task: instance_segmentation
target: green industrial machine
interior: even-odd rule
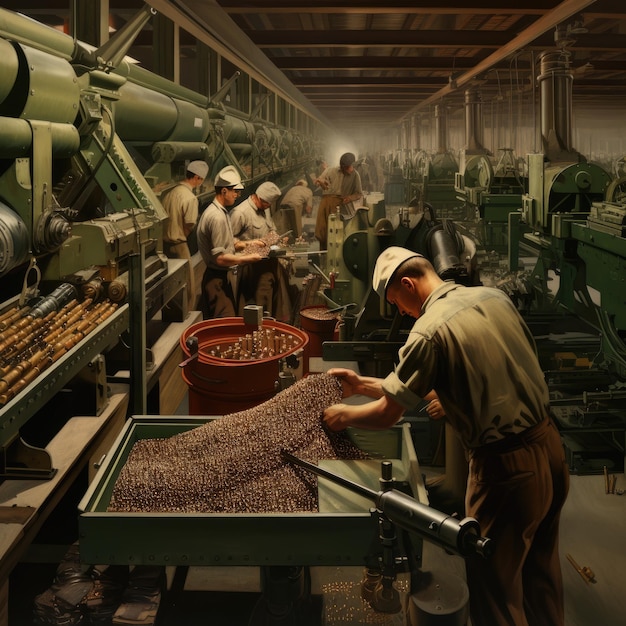
[[[279,179],[304,166],[314,153],[310,138],[302,138],[291,130],[261,123],[254,112],[249,118],[225,107],[223,101],[239,71],[212,97],[203,96],[130,63],[125,56],[132,43],[154,12],[146,6],[97,51],[59,32],[7,10],[0,11],[0,64],[2,79],[0,89],[0,207],[3,231],[0,269],[4,275],[36,256],[45,279],[56,280],[94,266],[114,277],[122,261],[143,240],[155,252],[161,249],[162,225],[167,216],[158,200],[161,192],[181,179],[187,161],[202,158],[211,166],[208,181],[226,164],[236,165],[246,183],[253,185],[267,178]],[[207,198],[213,192],[208,187],[202,191]]]
[[[437,104],[434,109],[435,129],[437,144],[437,148],[434,154],[430,155],[421,150],[413,160],[413,165],[407,169],[407,173],[412,177],[406,181],[410,189],[407,201],[415,202],[422,206],[431,206],[438,218],[447,219],[458,217],[458,210],[459,205],[454,188],[455,176],[459,166],[455,156],[448,147],[447,107]]]
[[[296,619],[299,603],[310,595],[310,568],[325,566],[357,566],[377,574],[377,584],[369,600],[372,607],[386,613],[400,613],[402,609],[398,591],[393,583],[400,572],[410,573],[410,590],[416,591],[421,581],[420,572],[423,540],[428,540],[462,556],[479,554],[488,558],[492,547],[489,538],[481,537],[478,523],[471,517],[460,519],[430,508],[407,423],[384,431],[347,430],[348,438],[372,458],[359,460],[321,459],[316,466],[282,450],[281,459],[317,474],[318,511],[312,512],[270,513],[107,512],[114,487],[134,444],[141,439],[167,438],[224,417],[133,416],[127,422],[79,505],[81,559],[95,563],[171,565],[180,566],[260,566],[264,595],[272,608],[249,622],[256,624],[309,623],[308,618]],[[272,454],[266,450],[259,450],[259,456]]]
[[[522,210],[509,215],[509,266],[510,270],[527,269],[529,295],[525,315],[536,336],[551,394],[551,404],[559,422],[571,471],[583,473],[602,472],[604,465],[615,471],[622,471],[624,466],[626,419],[626,373],[625,318],[623,293],[625,249],[623,203],[610,201],[616,187],[608,171],[587,160],[571,147],[571,82],[567,52],[556,50],[544,53],[539,59],[543,153],[528,155],[528,192],[522,196]]]
[[[328,281],[322,292],[330,308],[341,310],[337,341],[323,342],[323,358],[332,361],[358,361],[362,372],[382,377],[391,371],[399,349],[413,321],[398,314],[395,308],[382,301],[370,285],[376,260],[382,251],[391,246],[402,246],[420,253],[429,258],[440,276],[446,280],[452,280],[465,284],[476,284],[476,248],[472,239],[458,231],[452,221],[436,219],[432,209],[406,206],[390,210],[382,197],[373,194],[368,197],[368,205],[357,210],[355,216],[346,220],[331,214],[328,226],[328,248],[325,261]]]
[[[473,88],[465,91],[465,120],[466,146],[461,156],[460,169],[456,174],[454,183],[457,199],[465,208],[463,224],[476,240],[478,246],[496,254],[504,254],[508,248],[508,215],[521,210],[522,202],[521,198],[526,190],[526,182],[521,176],[511,149],[503,148],[497,163],[493,159],[493,155],[482,145],[482,104],[479,92]]]
[[[299,176],[316,151],[311,136],[303,137],[292,130],[260,120],[257,109],[245,114],[225,107],[224,98],[239,75],[238,71],[209,98],[141,68],[126,57],[132,43],[155,13],[147,4],[98,49],[17,13],[0,8],[0,286],[5,302],[0,309],[45,295],[61,283],[73,284],[82,297],[107,298],[119,304],[119,312],[104,324],[96,338],[76,347],[71,356],[71,367],[55,364],[46,375],[46,384],[30,386],[0,410],[0,454],[16,443],[19,430],[67,381],[104,349],[109,349],[123,332],[129,330],[134,411],[145,409],[146,349],[146,323],[161,311],[163,321],[181,321],[186,315],[186,263],[163,255],[163,225],[168,216],[160,201],[161,194],[183,178],[189,160],[205,160],[211,169],[198,202],[210,199],[214,175],[226,164],[235,165],[249,188],[270,177],[278,183]],[[2,362],[3,376],[16,364]]]

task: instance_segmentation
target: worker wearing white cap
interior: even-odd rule
[[[244,189],[239,172],[237,170],[234,166],[226,166],[218,172],[214,180],[214,187],[217,189],[221,189],[225,188],[240,191]]]
[[[271,216],[271,207],[281,195],[281,190],[275,183],[267,181],[263,183],[245,200],[235,206],[231,213],[231,222],[235,238],[246,241],[262,238],[277,230]]]
[[[255,304],[262,306],[269,315],[280,321],[291,321],[291,303],[287,295],[288,291],[289,278],[281,264],[277,258],[268,258],[260,263],[242,268],[239,280],[239,314],[243,315],[243,307],[247,304]],[[271,213],[271,208],[281,196],[281,190],[274,182],[266,181],[259,185],[249,197],[234,208],[231,213],[231,222],[236,240],[254,243],[261,246],[278,242],[278,234]]]
[[[296,181],[295,184],[286,191],[276,211],[273,216],[274,221],[278,230],[282,233],[292,231],[292,239],[296,239],[302,236],[302,217],[311,215],[313,203],[313,192],[308,186],[308,181],[303,178]]]
[[[549,414],[549,396],[532,335],[510,298],[500,289],[477,286],[468,287],[441,280],[428,260],[409,250],[393,246],[381,252],[373,272],[373,287],[380,297],[395,305],[400,313],[416,318],[395,368],[385,379],[360,376],[348,369],[332,369],[328,372],[340,377],[345,397],[358,393],[375,399],[371,402],[356,405],[336,404],[324,410],[325,427],[336,432],[350,426],[384,430],[399,421],[406,410],[414,407],[432,390],[436,391],[449,423],[459,436],[469,456],[469,475],[465,500],[465,514],[478,520],[481,533],[493,540],[495,550],[492,557],[471,556],[466,559],[472,624],[495,626],[525,625],[564,626],[563,588],[558,545],[559,516],[569,488],[569,477],[560,436]]]
[[[198,248],[206,266],[202,282],[201,301],[204,319],[232,316],[236,315],[236,307],[237,278],[235,272],[228,269],[260,261],[263,257],[257,252],[237,254],[229,212],[244,188],[238,170],[233,166],[226,166],[218,172],[214,179],[215,197],[201,215],[198,225],[197,234]]]
[[[198,218],[198,198],[195,192],[203,183],[208,173],[209,168],[207,163],[201,159],[190,162],[186,167],[185,178],[163,197],[163,206],[169,217],[166,223],[163,238],[164,252],[170,258],[188,259],[187,279],[188,301],[190,310],[196,308],[197,295],[193,269],[190,262],[191,256],[188,244],[188,237],[196,225]]]

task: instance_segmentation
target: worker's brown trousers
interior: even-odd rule
[[[470,593],[470,613],[473,626],[564,626],[563,586],[558,547],[560,513],[569,489],[569,474],[559,433],[551,419],[546,419],[522,433],[472,451],[466,498],[466,514],[479,520],[481,535],[491,538],[494,543],[494,555],[489,559],[474,557],[467,559],[467,576]]]

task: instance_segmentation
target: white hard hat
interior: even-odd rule
[[[218,172],[215,178],[214,185],[216,187],[232,187],[235,189],[244,189],[239,173],[234,166],[227,166]]]

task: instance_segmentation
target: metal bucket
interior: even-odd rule
[[[280,360],[289,355],[304,352],[309,340],[306,333],[292,326],[273,320],[263,320],[261,326],[245,324],[242,317],[227,317],[202,321],[187,328],[180,337],[180,344],[185,356],[182,375],[189,388],[189,415],[224,415],[254,407],[275,395],[280,371]],[[228,347],[239,344],[241,340],[255,331],[263,331],[279,342],[273,344],[277,349],[259,350],[254,358],[235,358],[226,355]]]
[[[333,341],[336,337],[336,331],[339,320],[339,315],[327,313],[329,309],[326,305],[315,305],[305,307],[300,310],[300,327],[305,331],[309,338],[309,342],[306,352],[306,357],[323,357],[323,352],[322,345],[324,341]]]

